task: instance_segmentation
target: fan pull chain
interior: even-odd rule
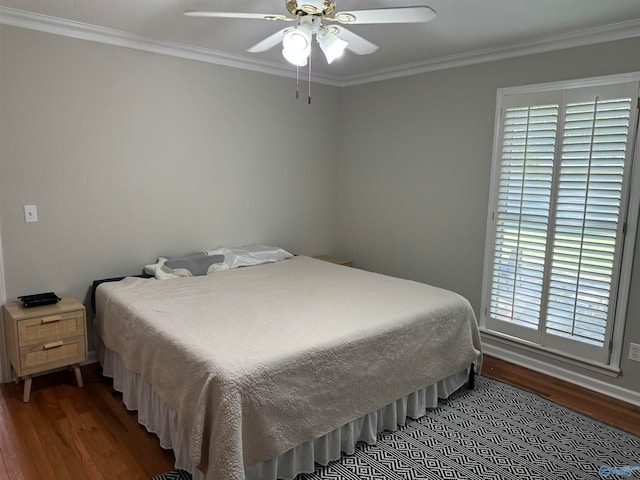
[[[298,100],[299,96],[299,68],[300,67],[296,66],[296,100]]]
[[[308,103],[310,106],[311,102],[311,54],[310,52],[308,59]]]

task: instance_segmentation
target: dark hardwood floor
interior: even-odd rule
[[[482,375],[511,384],[540,395],[551,400],[606,423],[620,427],[627,431],[640,435],[640,407],[593,391],[525,368],[520,366],[485,355],[483,365]]]
[[[174,458],[172,452],[161,449],[156,436],[137,423],[136,413],[127,411],[120,395],[113,392],[110,381],[102,376],[98,363],[82,366],[85,387],[77,388],[72,371],[63,371],[33,378],[30,403],[23,403],[21,399],[23,384],[7,383],[0,386],[0,479],[23,480],[96,480],[111,479],[145,480],[172,469]]]
[[[85,383],[83,388],[76,387],[72,371],[63,371],[34,378],[30,403],[22,403],[22,384],[11,383],[0,385],[0,479],[21,480],[89,480],[116,479],[145,480],[171,469],[173,464],[173,454],[160,448],[157,438],[137,423],[136,413],[127,411],[121,401],[121,395],[113,393],[109,380],[103,377],[97,364],[82,366]],[[593,417],[640,435],[640,407],[625,403],[491,357],[485,357],[483,375],[519,386]]]

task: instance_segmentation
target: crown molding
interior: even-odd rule
[[[221,52],[201,47],[152,39],[122,31],[25,11],[0,6],[0,24],[74,38],[135,49],[165,55],[253,71],[296,79],[296,72],[286,64],[278,64]],[[335,86],[341,86],[341,80],[327,76],[315,75],[311,79],[317,83]]]
[[[290,78],[295,78],[295,71],[284,65],[217,51],[201,47],[152,39],[126,32],[55,17],[0,6],[0,24],[23,28],[79,39],[136,49],[166,55]],[[506,59],[515,57],[632,38],[640,36],[640,19],[563,34],[551,36],[530,42],[525,42],[506,47],[490,48],[436,58],[422,62],[400,65],[360,75],[341,78],[322,75],[312,75],[312,80],[317,83],[341,87],[352,86],[458,67]]]
[[[342,80],[341,86],[349,86],[380,81],[446,69],[506,59],[527,55],[543,53],[552,51],[632,38],[640,36],[640,19],[639,19],[563,34],[546,37],[538,40],[513,45],[506,47],[490,48],[441,57],[426,61],[403,65],[368,73],[363,75],[349,77]]]

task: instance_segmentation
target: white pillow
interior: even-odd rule
[[[244,266],[249,266],[276,262],[293,257],[293,254],[281,248],[261,245],[246,245],[241,247],[221,247],[207,251],[207,255],[216,255],[221,254],[225,256],[224,264],[229,268],[236,268]]]

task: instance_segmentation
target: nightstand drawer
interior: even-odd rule
[[[84,333],[84,316],[83,311],[74,311],[72,312],[49,315],[26,320],[20,320],[18,323],[18,342],[20,347],[39,343],[43,343],[59,339],[83,335]]]
[[[7,352],[11,365],[19,379],[24,378],[23,402],[29,402],[32,380],[32,375],[61,367],[72,366],[79,387],[83,386],[82,376],[79,364],[87,359],[87,335],[85,306],[71,296],[63,296],[58,303],[44,306],[25,308],[20,301],[7,302],[3,307],[3,312]]]
[[[77,336],[79,337],[68,338],[52,341],[36,345],[20,348],[20,360],[22,368],[22,375],[27,375],[33,373],[65,366],[86,360],[86,345],[84,336]]]

